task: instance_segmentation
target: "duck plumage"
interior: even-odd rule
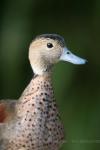
[[[35,74],[35,75],[30,82],[18,100],[5,102],[3,100],[0,104],[0,150],[55,150],[59,150],[59,149],[62,144],[64,140],[64,130],[63,125],[59,116],[58,108],[55,99],[54,94],[51,77],[52,73],[52,68],[54,64],[61,60],[67,61],[78,64],[83,64],[87,61],[74,55],[66,48],[64,40],[62,37],[56,34],[42,34],[44,35],[37,36],[32,42],[30,45],[29,50],[29,57],[30,63]]]

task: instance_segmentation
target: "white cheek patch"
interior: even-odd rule
[[[70,52],[65,46],[63,49],[62,55],[60,56],[60,60],[65,61],[67,61],[71,63],[79,65],[84,64],[88,61],[87,60],[79,57]]]

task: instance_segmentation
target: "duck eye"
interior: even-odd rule
[[[50,48],[54,47],[53,46],[53,44],[51,43],[47,43],[47,47]]]

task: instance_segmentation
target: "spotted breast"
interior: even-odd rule
[[[16,106],[16,117],[15,121],[9,123],[9,128],[7,128],[6,135],[4,135],[5,141],[6,148],[3,148],[3,150],[20,150],[18,149],[27,150],[47,150],[49,149],[54,150],[59,149],[60,146],[63,141],[64,137],[64,133],[63,126],[60,120],[58,111],[54,97],[54,94],[52,86],[51,79],[49,75],[45,75],[47,76],[37,76],[31,80],[31,81],[28,86],[23,93],[17,105]],[[14,133],[12,132],[15,131]]]

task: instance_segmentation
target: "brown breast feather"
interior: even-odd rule
[[[14,118],[15,112],[15,108],[16,100],[1,100],[0,103],[0,123],[3,123],[8,121],[12,119],[13,116]]]

